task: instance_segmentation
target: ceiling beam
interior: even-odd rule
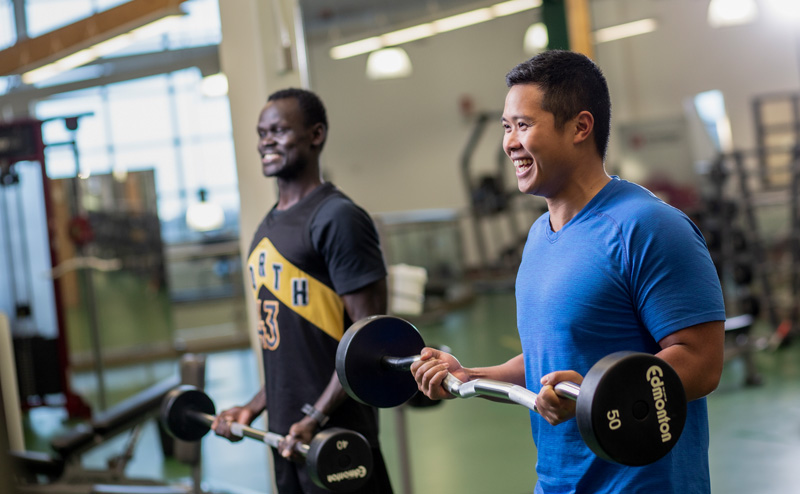
[[[186,0],[132,0],[34,38],[23,39],[14,45],[0,52],[0,75],[18,74],[37,68],[98,43],[129,31],[171,14],[181,14],[180,5]]]

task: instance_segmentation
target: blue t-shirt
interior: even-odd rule
[[[551,231],[548,212],[537,220],[529,232],[516,282],[517,320],[524,355],[527,388],[539,392],[541,376],[557,370],[574,370],[583,375],[602,357],[621,350],[655,353],[661,350],[657,342],[675,331],[701,323],[726,319],[718,276],[701,233],[688,217],[638,185],[614,177],[588,204],[558,232]],[[538,452],[536,493],[710,493],[708,458],[709,439],[706,400],[690,401],[685,429],[672,451],[658,462],[642,467],[621,466],[598,458],[585,446],[574,419],[553,427],[537,414],[531,412],[532,433]]]

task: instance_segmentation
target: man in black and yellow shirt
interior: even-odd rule
[[[339,341],[351,322],[370,315],[386,313],[386,270],[374,224],[367,213],[331,184],[321,180],[319,157],[327,136],[328,124],[324,105],[313,92],[297,89],[285,89],[270,95],[258,121],[259,147],[264,176],[277,178],[279,200],[260,224],[254,236],[248,259],[249,282],[259,310],[258,335],[263,352],[265,385],[248,404],[221,412],[212,427],[218,434],[236,440],[230,432],[231,421],[249,424],[266,409],[268,413],[269,430],[286,437],[279,446],[280,455],[274,455],[276,485],[281,493],[308,493],[325,492],[311,482],[302,463],[294,461],[293,445],[297,442],[308,443],[320,428],[333,426],[351,429],[362,433],[372,446],[375,465],[369,483],[360,493],[391,493],[392,489],[379,447],[377,411],[348,397],[341,387],[335,372],[335,353]]]

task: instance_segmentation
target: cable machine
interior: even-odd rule
[[[7,274],[5,286],[0,286],[0,310],[8,311],[14,343],[22,408],[46,405],[45,397],[54,394],[63,395],[65,407],[70,417],[90,417],[91,411],[86,402],[72,391],[68,379],[69,353],[58,280],[38,275],[51,271],[58,263],[54,242],[52,199],[46,170],[41,128],[42,121],[31,119],[0,123],[0,245],[0,260]]]

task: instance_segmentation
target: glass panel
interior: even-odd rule
[[[99,10],[97,11],[102,11],[107,10],[118,5],[126,3],[131,0],[93,0]]]
[[[181,185],[179,180],[178,169],[176,163],[175,148],[170,144],[148,144],[144,146],[140,144],[134,145],[117,146],[116,151],[116,166],[121,170],[131,171],[152,169],[156,171],[155,176],[156,190],[159,195],[179,190]]]
[[[36,104],[35,111],[36,117],[41,120],[55,119],[43,123],[43,137],[45,144],[68,141],[73,140],[73,133],[66,128],[64,117],[78,116],[78,126],[75,135],[81,153],[88,152],[96,152],[107,149],[108,143],[105,121],[106,113],[102,95],[99,87],[90,89],[65,93],[47,100],[41,101]]]
[[[0,77],[0,96],[6,94],[8,91],[10,87],[11,82],[11,78],[9,77]]]
[[[188,142],[184,142],[182,149],[183,162],[187,164],[187,172],[185,180],[185,189],[190,190],[196,190],[200,188],[209,189],[210,196],[214,196],[217,189],[236,188],[238,183],[236,173],[233,144],[229,136],[217,135],[212,138],[200,139],[194,139]]]
[[[13,45],[16,41],[17,36],[15,27],[13,7],[10,0],[0,0],[0,49]],[[5,92],[4,84],[0,83],[0,94]]]
[[[177,91],[176,98],[180,135],[186,137],[192,136],[215,135],[224,134],[228,135],[232,133],[229,102],[227,97],[216,97],[210,98],[203,95],[196,89],[200,87],[199,79],[194,91],[188,90]]]
[[[163,33],[156,32],[147,36],[143,37],[132,45],[108,55],[109,58],[137,54],[192,47],[218,44],[221,40],[221,25],[217,0],[188,0],[181,4],[181,8],[186,14],[165,26]]]
[[[218,4],[217,0],[194,0],[183,3],[183,9],[187,14],[175,28],[169,31],[169,47],[173,49],[217,44],[221,41],[221,27]]]
[[[45,159],[47,174],[49,178],[55,178],[74,177],[76,174],[76,169],[74,155],[70,146],[47,146],[45,149]]]
[[[111,158],[107,149],[101,149],[83,150],[79,140],[80,155],[79,155],[81,170],[85,172],[88,171],[92,174],[100,174],[111,173],[113,170],[113,164]]]
[[[35,37],[51,31],[92,15],[95,11],[91,0],[26,0],[27,29],[29,37]]]
[[[171,107],[166,76],[160,75],[111,85],[108,86],[108,93],[111,131],[113,142],[118,145],[124,144],[141,143],[151,141],[160,145],[166,142],[172,142],[174,137]]]

